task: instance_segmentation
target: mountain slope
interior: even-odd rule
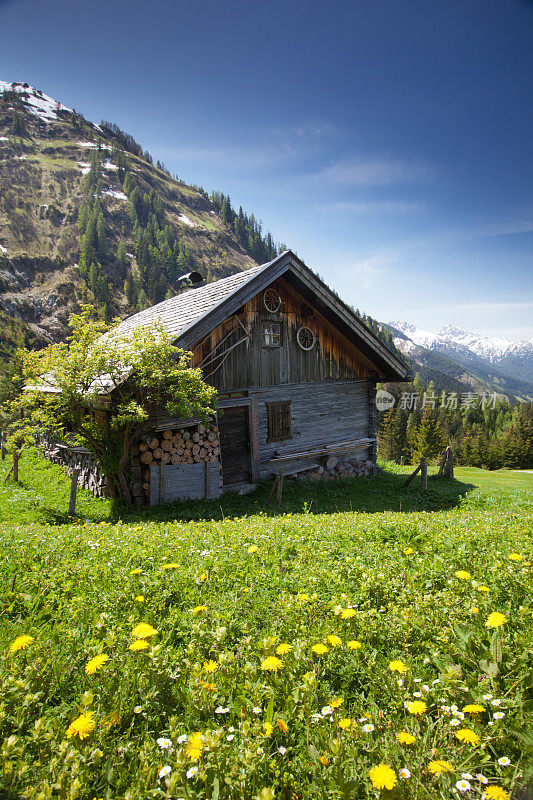
[[[506,353],[523,353],[522,367],[525,374],[531,376],[531,369],[528,373],[529,353],[525,343],[517,343],[477,336],[448,326],[438,334],[420,329],[409,322],[388,322],[385,326],[393,332],[395,345],[405,357],[409,359],[415,370],[419,372],[423,381],[433,380],[436,385],[449,391],[458,391],[495,392],[513,399],[523,399],[533,396],[533,382],[524,378],[519,374],[508,373],[500,365]]]
[[[178,292],[180,276],[195,268],[211,281],[275,256],[277,250],[269,233],[265,238],[255,218],[232,210],[229,198],[219,194],[208,197],[204,190],[174,179],[161,163],[154,166],[149,155],[129,136],[110,123],[96,125],[29,85],[0,82],[0,312],[23,320],[41,340],[58,340],[65,335],[67,315],[82,302],[95,302],[106,316],[124,316]]]

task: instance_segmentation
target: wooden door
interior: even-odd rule
[[[248,414],[249,410],[247,406],[237,406],[223,409],[223,413],[219,418],[219,426],[223,481],[224,485],[250,481],[250,444]]]

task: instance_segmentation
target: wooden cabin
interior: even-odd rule
[[[205,380],[217,388],[219,417],[208,430],[194,422],[167,418],[164,409],[158,410],[131,456],[132,485],[137,502],[155,503],[185,497],[215,497],[221,490],[244,488],[283,469],[285,476],[325,470],[334,462],[376,464],[376,425],[375,382],[407,380],[409,368],[376,337],[347,306],[290,250],[270,262],[170,298],[123,321],[118,330],[125,333],[139,325],[161,320],[180,348],[193,352],[193,365],[202,368]]]

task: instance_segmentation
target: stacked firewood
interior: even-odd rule
[[[140,459],[141,463],[147,467],[153,464],[171,464],[175,465],[185,463],[191,464],[219,460],[220,448],[218,426],[212,423],[209,427],[199,424],[196,428],[172,430],[168,429],[157,435],[147,437],[139,443]],[[143,477],[149,481],[149,468]]]

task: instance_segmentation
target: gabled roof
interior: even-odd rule
[[[380,378],[384,380],[407,380],[409,375],[409,368],[376,336],[361,321],[354,312],[341,300],[291,251],[287,250],[270,262],[247,270],[176,296],[131,316],[119,324],[117,330],[118,334],[125,334],[137,327],[160,320],[174,338],[176,345],[187,350],[241,308],[248,301],[282,275],[304,298],[324,316],[375,365]]]

